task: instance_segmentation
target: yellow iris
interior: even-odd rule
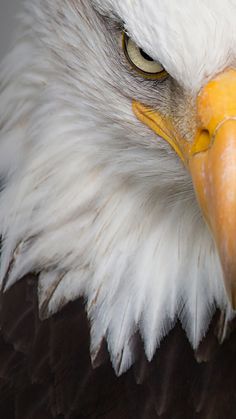
[[[140,48],[137,45],[126,33],[123,33],[123,48],[125,55],[127,59],[131,65],[139,74],[145,78],[154,80],[159,79],[165,78],[168,74],[163,67],[160,62],[154,60]]]

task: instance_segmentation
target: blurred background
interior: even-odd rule
[[[16,25],[16,21],[15,16],[19,11],[24,0],[0,0],[0,60],[7,51],[12,40],[12,36],[14,32],[14,29]]]

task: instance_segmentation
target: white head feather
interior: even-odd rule
[[[42,315],[51,315],[69,301],[84,295],[91,324],[91,354],[95,356],[104,337],[107,341],[113,364],[118,374],[124,371],[133,363],[132,338],[137,330],[142,334],[148,359],[152,358],[158,344],[179,316],[193,346],[196,347],[207,329],[212,313],[217,306],[225,310],[227,303],[219,261],[212,239],[201,217],[188,174],[168,145],[139,123],[132,112],[131,101],[133,97],[155,100],[157,93],[145,82],[129,73],[121,47],[120,19],[136,42],[155,58],[159,59],[179,85],[194,96],[205,80],[233,62],[235,55],[234,20],[236,1],[207,1],[111,0],[77,1],[71,0],[32,0],[27,3],[22,17],[20,34],[13,50],[1,66],[0,162],[3,186],[0,198],[0,230],[3,240],[1,267],[1,281],[9,287],[26,274],[33,271],[39,272],[39,302]]]

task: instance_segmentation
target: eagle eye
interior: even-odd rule
[[[139,48],[137,44],[124,32],[123,35],[123,49],[126,57],[128,61],[135,70],[141,75],[145,78],[154,79],[152,80],[165,78],[168,75],[161,63],[152,59],[146,52]]]

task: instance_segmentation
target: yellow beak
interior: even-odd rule
[[[203,214],[213,234],[218,250],[224,275],[226,289],[232,306],[236,310],[236,70],[228,69],[207,84],[200,93],[197,99],[197,119],[198,129],[194,139],[191,143],[180,138],[172,123],[157,112],[146,107],[138,102],[133,102],[133,110],[138,118],[156,132],[160,136],[170,143],[191,173],[192,178],[197,198]]]

